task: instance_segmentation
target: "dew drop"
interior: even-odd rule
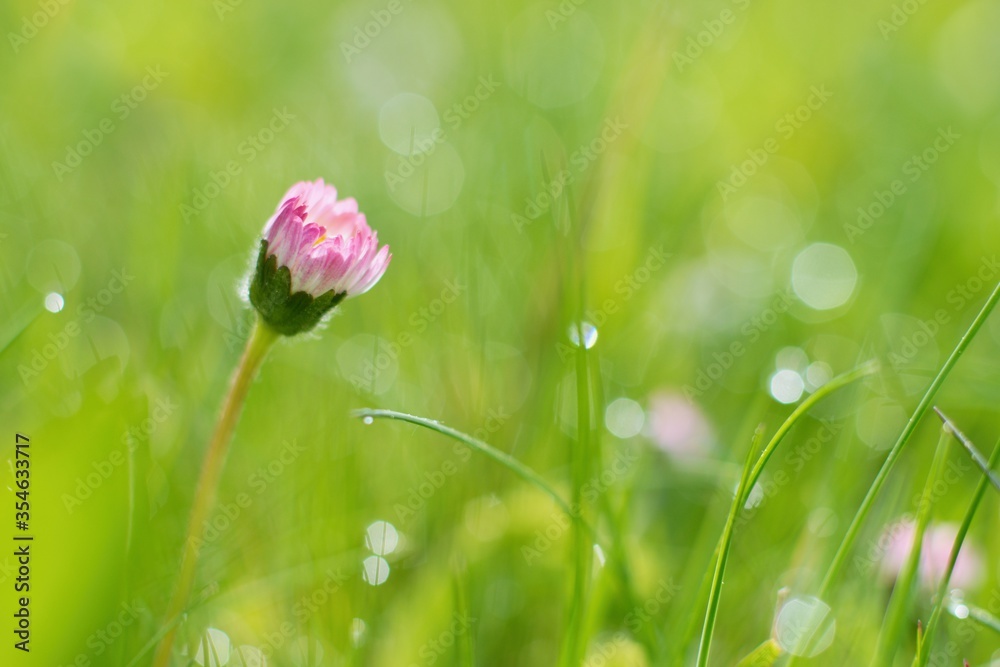
[[[580,347],[581,341],[581,331],[583,344],[586,349],[592,349],[598,340],[598,329],[591,323],[585,321],[579,324],[571,324],[568,330],[568,336],[573,345]]]
[[[369,416],[365,416],[362,421],[366,425],[371,425],[374,421],[373,417]]]

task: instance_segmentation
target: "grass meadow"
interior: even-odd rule
[[[1000,4],[994,0],[798,3],[787,0],[726,0],[666,2],[380,0],[281,4],[243,0],[161,3],[6,0],[0,9],[0,437],[7,462],[0,511],[0,664],[63,667],[151,665],[175,582],[202,457],[253,318],[245,290],[263,226],[293,182],[322,178],[356,200],[395,257],[372,292],[344,302],[321,328],[277,344],[250,390],[204,530],[193,593],[178,628],[172,665],[306,667],[781,665],[1000,665],[1000,497],[955,433],[989,459],[1000,434],[1000,315],[990,315],[1000,283]],[[18,453],[15,434],[30,437],[30,527],[16,529]],[[31,534],[30,603],[20,603],[15,535]],[[16,648],[20,608],[30,610],[30,653]]]

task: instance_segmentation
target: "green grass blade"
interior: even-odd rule
[[[19,339],[23,334],[45,311],[40,307],[30,305],[26,305],[8,319],[5,325],[0,331],[0,356]]]
[[[750,473],[747,488],[747,494],[752,490],[762,474],[766,464],[784,438],[795,424],[816,404],[830,394],[860,379],[876,373],[880,367],[876,360],[871,360],[834,378],[810,395],[796,407],[770,440]],[[712,565],[707,568],[703,578],[689,624],[675,655],[676,660],[681,661],[684,647],[688,647],[698,626],[698,612],[707,604],[713,573]],[[710,563],[714,563],[717,559],[722,545],[721,537]]]
[[[1000,492],[1000,476],[990,468],[992,467],[987,460],[978,450],[972,442],[940,409],[935,406],[934,410],[942,420],[946,429],[952,433],[959,441],[970,455],[974,462],[980,469],[984,475],[995,488]]]
[[[575,442],[569,437],[570,465],[572,473],[572,507],[577,509],[580,516],[585,518],[588,511],[582,493],[583,487],[591,473],[591,418],[590,380],[582,317],[576,324],[579,343],[576,354],[577,431]],[[564,640],[562,654],[564,667],[575,667],[582,662],[584,628],[587,609],[587,583],[591,567],[592,543],[580,523],[576,521],[572,535],[573,549],[573,564],[571,597],[568,608],[567,630]]]
[[[772,667],[783,654],[781,647],[772,637],[766,641],[738,662],[736,667]]]
[[[386,419],[402,421],[426,428],[456,440],[485,455],[502,465],[547,495],[565,512],[571,517],[576,517],[570,506],[538,473],[508,454],[499,450],[484,442],[434,420],[391,410],[366,408],[353,411],[352,416],[364,419]]]
[[[869,488],[836,553],[818,591],[818,597],[822,599],[826,594],[843,567],[852,548],[860,532],[860,528],[874,505],[874,501],[899,457],[903,448],[909,440],[923,416],[930,407],[938,391],[967,348],[989,316],[1000,299],[1000,283],[998,283],[982,308],[939,371],[924,394],[896,442],[891,449]]]
[[[934,606],[926,628],[920,650],[920,659],[913,664],[922,667],[928,663],[930,651],[933,645],[936,628],[939,622],[946,603],[949,582],[955,567],[964,540],[988,486],[987,477],[983,476],[978,483],[972,499],[956,535],[949,558],[948,565],[935,593]],[[991,470],[1000,462],[1000,440],[997,441],[989,460],[988,465]]]
[[[803,416],[818,402],[833,392],[862,378],[876,373],[879,369],[878,361],[871,360],[830,380],[799,404],[777,431],[768,443],[750,474],[747,490],[748,495],[759,479],[764,468],[779,444],[799,419]]]
[[[739,485],[733,499],[720,542],[721,546],[716,562],[702,633],[697,660],[698,667],[706,667],[721,595],[721,590],[731,544],[734,524],[737,516],[743,507],[748,484],[753,466],[754,456],[763,437],[764,425],[760,424],[754,434],[746,458]]]
[[[914,541],[903,567],[897,578],[877,641],[873,664],[875,666],[892,664],[906,617],[910,610],[914,583],[918,571],[924,536],[930,518],[934,497],[933,490],[942,473],[946,459],[950,435],[946,429],[942,429],[937,448],[920,497],[914,533]]]
[[[985,628],[990,629],[999,634],[1000,634],[1000,619],[985,609],[968,604],[963,602],[962,605],[968,613],[967,619],[975,622]],[[948,610],[954,613],[956,609],[953,607]],[[956,614],[955,614],[956,618],[962,618]]]

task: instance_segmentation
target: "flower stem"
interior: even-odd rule
[[[197,562],[201,544],[202,527],[214,504],[217,489],[228,449],[251,383],[268,352],[279,335],[258,318],[249,337],[242,356],[231,378],[229,390],[203,461],[196,488],[183,549],[180,572],[166,615],[165,622],[169,627],[158,646],[153,663],[154,667],[166,667],[169,661],[180,618],[186,607],[195,578]]]

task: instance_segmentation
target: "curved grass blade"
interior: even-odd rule
[[[576,521],[578,513],[574,512],[571,507],[538,473],[508,454],[484,442],[434,420],[392,410],[363,408],[352,412],[352,416],[364,419],[386,419],[402,421],[426,428],[456,440],[485,455],[504,466],[547,495],[567,514]],[[590,535],[594,536],[592,528]]]
[[[749,448],[739,484],[733,499],[720,542],[721,547],[716,562],[702,633],[697,660],[698,667],[706,667],[721,595],[721,590],[731,544],[735,519],[743,507],[755,453],[764,435],[764,425],[760,424],[756,429]]]
[[[747,487],[747,494],[752,490],[762,474],[766,464],[780,443],[795,424],[818,402],[835,391],[862,378],[877,372],[880,366],[876,360],[871,360],[832,379],[800,403],[774,434],[751,471]],[[682,659],[684,647],[689,646],[697,627],[697,614],[707,603],[713,570],[710,566],[706,571],[701,584],[697,601],[693,608],[692,618],[674,656],[678,665]],[[721,549],[721,539],[710,562],[715,562]]]
[[[971,441],[936,405],[933,409],[943,422],[946,429],[952,433],[964,447],[975,463],[994,487],[1000,492],[1000,476],[991,469],[991,465],[982,455]]]
[[[999,634],[1000,634],[1000,619],[985,609],[962,602],[961,605],[957,604],[949,607],[949,611],[957,618],[961,620],[967,619],[975,622],[982,627],[990,629]],[[962,615],[959,614],[958,609],[959,606],[963,607]]]

